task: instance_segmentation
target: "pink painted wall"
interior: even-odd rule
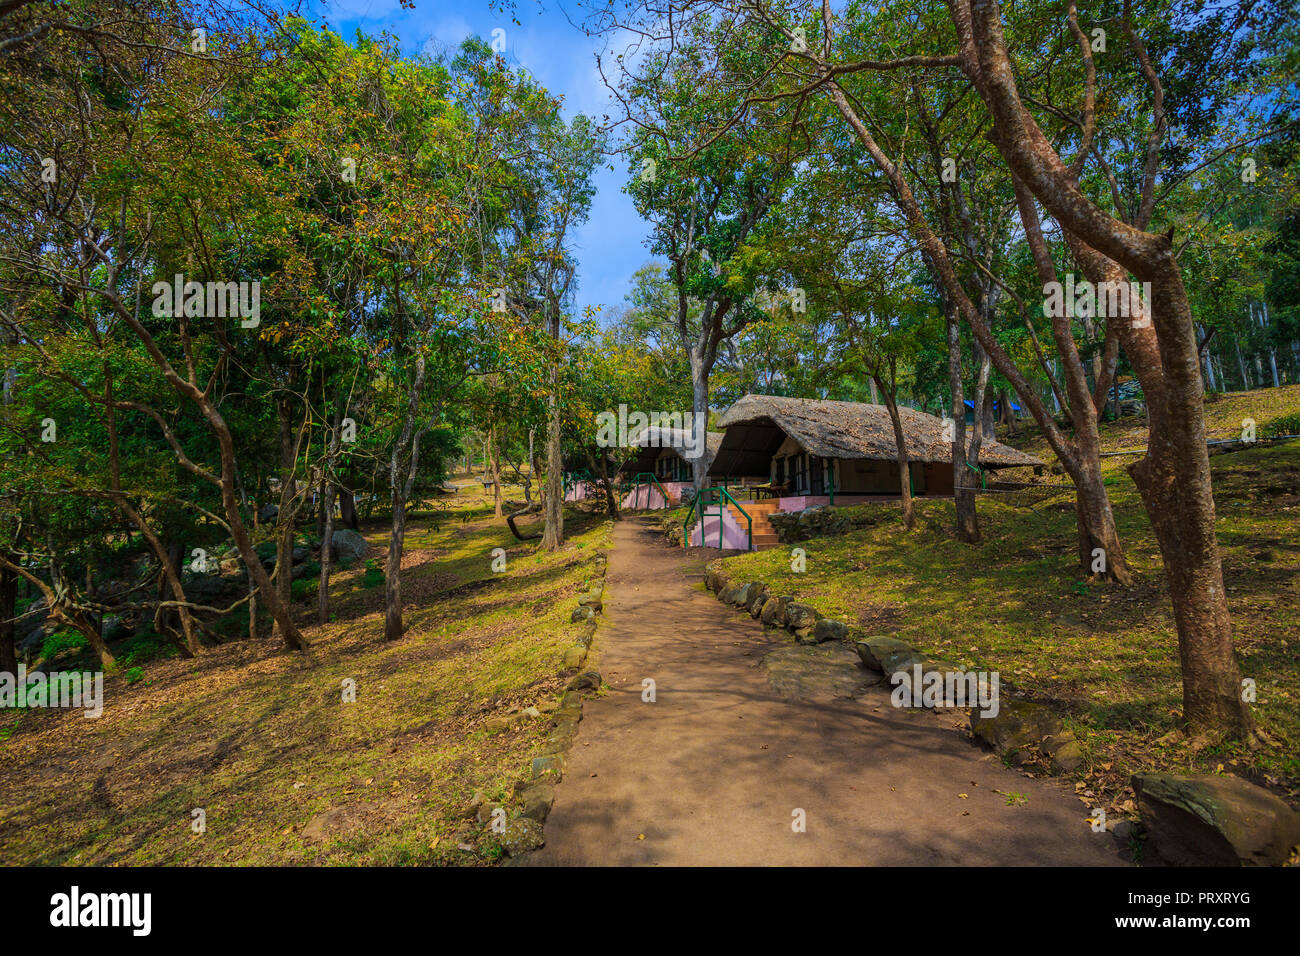
[[[666,503],[657,486],[642,484],[625,495],[621,503],[621,508],[631,510],[654,509],[662,509],[670,506],[670,501]],[[691,482],[661,482],[664,489],[673,500],[672,505],[680,501],[683,489],[691,486]]]
[[[722,517],[722,549],[748,550],[749,542],[745,522],[733,516],[729,510],[724,510]],[[690,545],[695,547],[704,546],[714,548],[718,547],[718,518],[716,506],[710,506],[708,515],[696,523],[692,529],[689,540]]]
[[[577,501],[584,500],[591,496],[589,492],[589,486],[587,482],[578,482],[570,487],[566,493],[564,499],[566,501]]]
[[[799,511],[809,507],[824,506],[830,503],[829,496],[825,495],[817,496],[806,495],[783,497],[779,499],[778,511],[785,512]],[[844,505],[875,501],[897,500],[898,496],[878,495],[837,494],[835,498],[836,505]]]

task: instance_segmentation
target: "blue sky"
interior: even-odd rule
[[[358,28],[370,34],[386,31],[399,38],[404,52],[452,48],[473,33],[490,42],[494,28],[505,30],[506,62],[525,68],[553,94],[562,98],[565,117],[583,112],[599,121],[610,110],[608,94],[595,66],[595,54],[605,45],[603,38],[586,36],[565,17],[565,8],[576,22],[582,13],[571,0],[520,0],[514,12],[493,11],[486,0],[415,0],[415,10],[403,9],[399,0],[325,0],[327,20],[346,39],[351,40]],[[649,229],[621,188],[626,177],[624,160],[613,156],[599,171],[591,216],[577,236],[574,246],[579,265],[576,307],[622,304],[632,273],[651,257],[644,243]]]

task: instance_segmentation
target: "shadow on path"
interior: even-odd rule
[[[1058,781],[1031,779],[1009,769],[955,729],[959,714],[894,709],[884,684],[870,687],[858,698],[789,699],[776,691],[760,659],[792,642],[787,634],[770,630],[697,588],[705,561],[718,552],[673,550],[645,521],[623,520],[616,528],[606,581],[605,616],[597,638],[601,673],[612,689],[602,698],[589,701],[545,830],[546,846],[523,861],[525,865],[1123,865],[1113,839],[1088,827],[1088,808]],[[641,701],[644,678],[655,680],[656,702]],[[791,830],[796,808],[806,813],[806,833]],[[1008,793],[1025,797],[1009,806]]]

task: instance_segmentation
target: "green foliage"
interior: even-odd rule
[[[1267,423],[1262,429],[1262,435],[1269,437],[1275,437],[1300,435],[1300,412],[1296,412],[1277,417]]]
[[[163,638],[151,631],[146,630],[134,634],[123,643],[116,655],[119,666],[129,666],[147,663],[154,660],[175,657],[178,649]]]
[[[73,631],[57,631],[46,636],[42,645],[41,656],[45,662],[52,662],[64,649],[72,649],[80,651],[87,647],[87,641],[84,635]]]

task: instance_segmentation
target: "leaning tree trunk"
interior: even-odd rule
[[[1069,406],[1067,412],[1074,427],[1072,454],[1061,456],[1061,460],[1076,489],[1077,556],[1084,573],[1129,586],[1132,579],[1118,534],[1100,463],[1100,437],[1094,393],[1089,390],[1087,379],[1075,345],[1073,331],[1067,310],[1051,317],[1053,338],[1065,372],[1065,383]],[[1014,179],[1013,184],[1022,223],[1038,275],[1044,286],[1058,281],[1056,269],[1042,231],[1040,217],[1032,195],[1020,179]]]
[[[55,581],[54,587],[13,561],[4,553],[0,551],[0,568],[26,580],[43,594],[51,619],[76,629],[87,641],[99,658],[103,670],[110,672],[116,669],[117,663],[103,638],[99,626],[83,611],[69,605],[58,596],[69,594],[66,582],[60,579],[56,570],[51,565],[51,579]]]
[[[1083,452],[1075,448],[1062,432],[1033,387],[995,337],[964,288],[946,246],[930,226],[903,173],[885,154],[842,90],[833,81],[825,84],[831,99],[877,165],[889,179],[896,202],[908,221],[909,227],[932,266],[935,276],[999,372],[1009,381],[1042,429],[1049,444],[1076,485],[1084,475],[1077,466],[1077,459]],[[1064,343],[1057,323],[1053,323],[1058,353],[1069,372],[1067,382],[1072,381],[1075,373],[1082,377],[1077,351],[1066,320]],[[1104,529],[1107,513],[1091,515],[1099,529]],[[1107,564],[1112,573],[1126,568],[1121,559]],[[1080,538],[1090,540],[1099,535],[1080,527]],[[1101,535],[1118,547],[1118,537]],[[1091,402],[1084,379],[1082,395]],[[1090,562],[1082,566],[1085,573],[1090,573]],[[1092,409],[1080,400],[1077,407]],[[1127,579],[1116,575],[1117,580],[1127,584]],[[1104,497],[1104,485],[1098,488]],[[1024,218],[1027,229],[1031,220]],[[1038,219],[1034,210],[1033,221]]]
[[[1254,735],[1253,719],[1242,697],[1217,541],[1197,348],[1191,312],[1174,251],[1172,232],[1160,236],[1116,219],[1089,201],[1021,101],[1003,36],[1000,9],[994,2],[964,3],[958,0],[950,5],[962,50],[962,63],[993,116],[992,140],[1016,178],[1023,182],[1053,215],[1066,235],[1110,261],[1110,274],[1126,280],[1128,271],[1151,286],[1151,301],[1117,324],[1121,342],[1147,397],[1149,427],[1147,455],[1129,468],[1145,504],[1162,553],[1179,639],[1185,721],[1193,733],[1249,739]],[[1143,54],[1139,56],[1158,99],[1161,89]]]

